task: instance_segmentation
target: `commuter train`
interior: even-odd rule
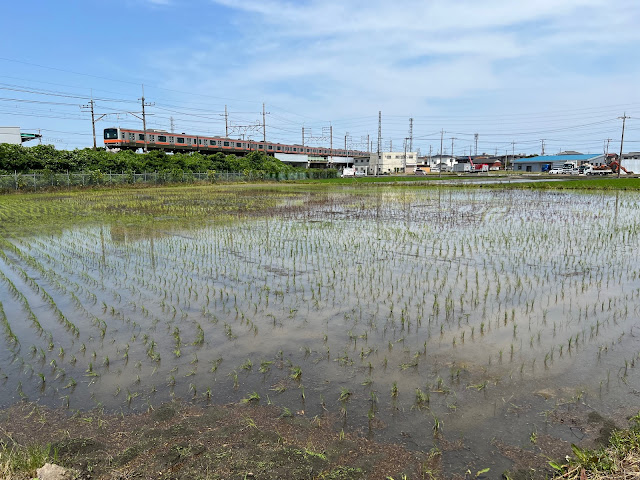
[[[113,149],[137,150],[146,146],[148,150],[160,150],[176,152],[188,152],[213,153],[222,152],[230,154],[244,155],[252,151],[261,151],[273,156],[277,154],[296,154],[300,155],[349,157],[358,156],[369,156],[368,152],[363,151],[314,147],[248,140],[192,135],[181,133],[172,133],[160,130],[147,129],[145,143],[145,132],[141,130],[121,128],[105,128],[104,133],[104,143],[106,148]]]

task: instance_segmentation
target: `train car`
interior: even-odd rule
[[[163,130],[147,129],[146,133],[142,130],[114,127],[104,129],[104,144],[107,149],[132,150],[137,150],[145,147],[149,150],[162,150],[170,152],[188,152],[215,153],[220,152],[238,155],[244,155],[253,151],[262,151],[272,156],[277,153],[298,154],[305,154],[315,156],[332,156],[345,157],[369,155],[365,152],[351,150],[311,147],[295,144],[293,145],[252,140],[233,139],[224,137],[213,137],[167,132]]]

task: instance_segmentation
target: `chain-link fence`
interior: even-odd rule
[[[129,172],[121,173],[86,172],[82,173],[18,173],[11,175],[0,175],[0,191],[20,190],[31,191],[46,189],[67,188],[89,186],[137,184],[159,185],[171,183],[216,182],[241,182],[301,180],[309,178],[331,178],[336,176],[336,172],[327,170],[324,174],[320,172],[291,172],[272,174],[261,172],[214,172],[198,173],[178,171],[134,173]]]

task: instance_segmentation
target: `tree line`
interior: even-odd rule
[[[297,169],[284,164],[274,157],[269,156],[263,152],[252,152],[245,156],[227,155],[219,153],[205,155],[196,152],[167,154],[163,151],[154,151],[144,154],[140,154],[130,151],[109,152],[104,149],[93,150],[88,148],[72,150],[58,150],[52,145],[39,145],[31,147],[23,147],[22,145],[0,144],[0,174],[51,172],[55,173],[99,171],[105,173],[119,173],[123,172],[134,173],[178,171],[200,173],[213,171],[222,172],[261,172],[272,174],[292,172]]]

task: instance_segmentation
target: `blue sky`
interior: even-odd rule
[[[310,137],[306,143],[328,145],[322,134],[332,125],[335,148],[344,146],[346,134],[349,147],[363,148],[368,134],[376,145],[378,111],[382,111],[383,148],[399,150],[409,133],[409,118],[413,118],[414,148],[426,153],[440,150],[440,130],[444,128],[444,151],[449,154],[454,136],[454,154],[468,153],[477,132],[479,152],[508,152],[539,153],[544,138],[547,154],[569,149],[590,153],[601,152],[607,138],[612,152],[619,149],[622,113],[631,115],[625,135],[625,151],[640,151],[640,3],[636,0],[539,0],[532,2],[505,0],[296,0],[71,0],[60,2],[36,0],[30,2],[4,1],[0,18],[0,125],[20,126],[24,131],[42,130],[45,141],[59,148],[77,148],[92,145],[90,116],[79,108],[94,95],[97,114],[110,113],[97,124],[100,145],[101,129],[115,125],[137,127],[142,123],[128,112],[139,112],[142,83],[149,106],[148,128],[169,129],[171,116],[178,132],[224,135],[224,110],[227,105],[233,135],[263,136],[253,126],[261,122],[262,103],[266,103],[268,140],[301,144],[302,126]]]

